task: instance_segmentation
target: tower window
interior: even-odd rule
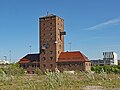
[[[59,26],[59,23],[58,24]]]
[[[49,29],[52,30],[52,28]]]
[[[46,35],[44,34],[43,34],[44,36]]]
[[[59,50],[58,53],[59,55]]]
[[[60,50],[61,49],[61,45],[59,45]]]
[[[45,51],[42,53],[45,54]]]
[[[50,54],[53,54],[53,51],[50,51]]]
[[[46,23],[42,24],[45,25],[45,24]]]
[[[44,65],[43,63],[43,67],[46,67],[45,63]]]
[[[43,56],[43,60],[46,60],[45,56],[44,58]]]
[[[52,38],[49,39],[52,40]]]
[[[52,25],[52,22],[49,24]]]
[[[52,33],[49,34],[52,35]]]
[[[53,57],[50,57],[51,60],[53,60]]]
[[[51,67],[53,67],[53,64],[50,64]]]

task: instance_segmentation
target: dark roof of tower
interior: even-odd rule
[[[58,17],[62,19],[63,20],[65,20],[60,17],[56,15],[52,14],[48,14],[48,15],[40,17],[40,19],[43,19],[53,17]]]

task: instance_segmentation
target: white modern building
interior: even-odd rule
[[[0,60],[0,64],[9,64],[9,61],[4,60]]]
[[[117,53],[113,52],[103,52],[103,60],[105,65],[118,65],[118,60]]]

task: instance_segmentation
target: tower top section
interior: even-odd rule
[[[52,14],[48,14],[45,16],[43,16],[38,19],[43,20],[47,19],[46,20],[48,19],[46,18],[52,18],[50,19],[57,17],[63,20],[63,21],[65,20],[60,17],[56,15]]]

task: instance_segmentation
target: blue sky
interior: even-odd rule
[[[30,52],[30,50],[29,46],[32,45],[31,49],[32,53],[36,53],[38,52],[39,42],[38,44],[39,37],[38,33],[39,29],[38,24],[38,18],[42,16],[45,16],[47,12],[52,13],[50,14],[55,14],[63,18],[65,22],[65,32],[66,30],[67,34],[65,37],[65,50],[68,51],[70,50],[68,42],[72,43],[71,47],[73,52],[74,51],[78,50],[82,52],[90,59],[97,59],[102,58],[102,52],[105,51],[114,51],[118,53],[119,56],[120,54],[120,9],[119,11],[120,5],[120,0],[0,0],[0,59],[4,59],[4,56],[8,56],[8,61],[10,56],[9,50],[11,50],[11,55],[12,61],[16,62],[17,61],[25,55]]]

